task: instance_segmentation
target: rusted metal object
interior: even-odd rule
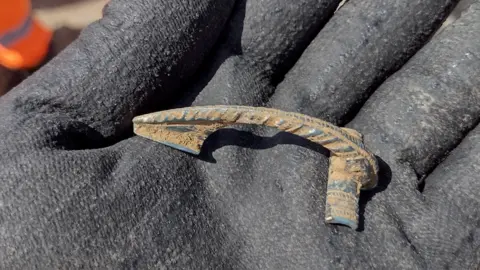
[[[203,142],[210,134],[223,127],[235,124],[248,124],[263,125],[294,134],[319,144],[331,151],[327,191],[325,221],[332,224],[341,224],[356,229],[358,225],[358,205],[360,190],[374,188],[377,183],[378,166],[376,158],[364,145],[362,135],[353,129],[341,128],[319,119],[297,113],[289,112],[268,108],[258,107],[217,105],[219,106],[207,106],[191,107],[168,110],[138,116],[133,119],[135,134],[195,155],[200,153]]]

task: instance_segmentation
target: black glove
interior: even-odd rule
[[[340,0],[275,0],[251,1],[204,0],[146,1],[113,0],[104,10],[104,18],[85,29],[77,41],[0,100],[0,180],[0,265],[2,269],[94,269],[345,269],[472,269],[480,264],[480,198],[479,166],[480,130],[474,128],[480,119],[480,4],[477,0],[468,12],[423,47],[457,2],[452,0],[351,0],[334,14]],[[133,116],[179,106],[221,104],[264,106],[298,112],[357,129],[365,136],[365,143],[382,160],[379,188],[361,194],[361,229],[324,224],[324,211],[328,156],[325,151],[304,143],[298,138],[261,129],[221,130],[208,137],[200,158],[131,134]]]

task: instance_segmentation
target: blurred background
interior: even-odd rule
[[[32,0],[32,5],[35,13],[40,19],[44,23],[51,28],[58,28],[64,26],[80,29],[84,27],[88,24],[96,20],[101,18],[102,10],[103,6],[107,3],[107,0]]]
[[[83,28],[89,24],[101,18],[104,5],[109,1],[107,0],[31,0],[34,16],[48,28],[53,31],[53,35],[48,56],[43,63],[45,63],[55,56],[73,41],[77,38]],[[37,68],[33,70],[11,70],[0,65],[0,97],[4,94],[34,72]]]
[[[52,58],[56,55],[77,38],[81,30],[89,24],[101,18],[104,5],[109,1],[107,0],[31,0],[34,11],[34,15],[46,26],[54,31],[49,53],[44,63],[48,62]],[[13,71],[1,66],[0,67],[0,96],[7,92],[31,74],[37,70],[19,70]],[[450,24],[461,16],[462,12],[475,0],[461,0],[444,24],[437,32],[438,33],[442,31],[446,25]],[[344,0],[340,3],[339,8],[349,1],[357,1],[355,0]]]
[[[108,1],[106,0],[31,0],[31,1],[35,16],[46,26],[51,29],[55,30],[51,50],[51,57],[57,54],[75,39],[83,28],[94,21],[100,19],[102,15],[102,9]]]

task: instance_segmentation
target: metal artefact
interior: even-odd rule
[[[232,106],[219,105],[217,106],[207,106],[191,107],[168,110],[138,116],[133,119],[135,134],[161,143],[185,152],[191,153],[196,155],[200,153],[203,142],[210,134],[223,127],[234,124],[248,124],[263,125],[294,134],[319,144],[331,151],[327,191],[325,221],[332,224],[341,224],[356,229],[358,225],[358,205],[360,190],[374,188],[377,183],[378,166],[376,158],[364,145],[362,135],[353,129],[341,128],[322,120],[301,114],[262,107]]]

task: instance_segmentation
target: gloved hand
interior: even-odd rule
[[[480,4],[478,0],[458,21],[428,41],[457,1],[449,0],[352,0],[335,12],[339,0],[260,1],[206,0],[144,1],[112,0],[104,10],[104,18],[85,29],[78,39],[60,55],[0,99],[0,265],[2,269],[62,268],[161,269],[392,269],[471,269],[479,265],[480,184],[479,173],[480,130],[474,128],[480,119]],[[328,154],[297,139],[265,129],[221,130],[208,137],[200,158],[131,134],[133,116],[179,106],[221,104],[262,106],[298,112],[359,130],[365,137],[365,144],[382,160],[379,188],[361,195],[361,229],[324,224],[324,212]]]

